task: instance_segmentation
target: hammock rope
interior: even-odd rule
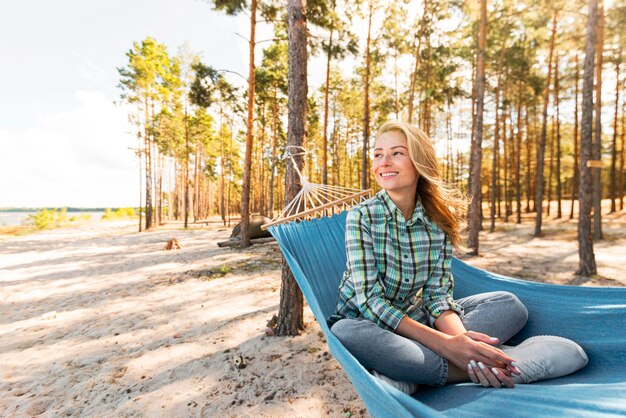
[[[331,185],[318,184],[309,182],[299,169],[295,161],[296,156],[306,156],[307,150],[300,146],[287,146],[283,158],[291,160],[300,181],[301,189],[292,201],[288,203],[275,219],[261,227],[264,230],[274,225],[329,216],[340,213],[371,197],[371,189],[367,190]]]

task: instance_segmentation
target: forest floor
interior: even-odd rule
[[[212,224],[182,230],[177,222],[153,231],[137,234],[134,222],[99,222],[0,240],[0,416],[161,416],[342,417],[367,415],[365,408],[337,362],[330,356],[321,331],[307,306],[305,313],[306,332],[297,337],[269,337],[264,334],[267,322],[277,312],[280,294],[280,254],[275,242],[245,249],[217,247],[216,243],[229,238],[230,229]],[[502,274],[538,281],[581,285],[626,286],[626,211],[604,217],[605,240],[594,245],[599,274],[591,278],[578,278],[573,274],[577,267],[576,221],[545,220],[544,237],[532,238],[534,227],[532,215],[526,216],[522,225],[497,223],[496,232],[488,233],[488,218],[480,238],[482,256],[469,258],[458,253],[468,263]],[[179,250],[162,251],[166,241],[175,236],[183,247]],[[242,360],[246,368],[236,367]]]

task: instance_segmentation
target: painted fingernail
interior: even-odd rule
[[[497,369],[496,368],[492,368],[491,370],[495,375],[499,375],[499,373]]]
[[[519,365],[515,362],[511,362],[511,365],[517,368],[518,366]]]
[[[470,363],[474,369],[475,368],[478,367],[476,362],[474,360],[470,360]]]
[[[468,362],[467,367],[470,372],[472,370],[472,366],[471,363],[469,363]]]
[[[479,366],[481,370],[484,370],[485,368],[484,364],[482,362],[478,362],[478,366]]]

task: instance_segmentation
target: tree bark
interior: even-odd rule
[[[619,210],[624,210],[624,155],[626,152],[626,100],[622,100],[622,138],[620,150],[619,155],[619,187],[618,185],[619,193]]]
[[[417,84],[417,74],[419,67],[420,61],[420,57],[421,37],[418,33],[418,38],[417,43],[415,47],[414,58],[414,66],[413,71],[411,74],[409,95],[408,110],[408,122],[412,124],[413,122],[414,100],[415,96],[415,92]]]
[[[499,161],[499,135],[500,131],[499,126],[500,100],[500,96],[502,77],[501,68],[502,70],[502,63],[505,49],[504,45],[500,51],[498,65],[498,73],[497,84],[495,94],[495,115],[494,138],[494,145],[492,159],[491,197],[490,195],[491,201],[490,215],[491,221],[490,228],[490,232],[494,232],[495,230],[496,207],[498,167]]]
[[[322,152],[323,156],[322,161],[322,184],[327,185],[328,183],[328,132],[327,134],[328,128],[329,96],[330,70],[330,66],[332,55],[333,35],[334,31],[331,27],[329,38],[329,42],[327,54],[326,71],[326,77],[324,97],[324,109],[323,132],[323,139]]]
[[[152,181],[151,150],[150,127],[149,102],[147,96],[145,99],[145,107],[144,138],[145,154],[146,158],[145,165],[146,191],[145,206],[145,229],[147,230],[152,227]]]
[[[560,110],[559,87],[559,60],[557,55],[555,62],[554,94],[556,111],[556,139],[555,137],[556,145],[556,168],[555,168],[557,200],[557,214],[556,219],[560,219],[562,216],[562,194],[561,171],[561,142],[560,119]]]
[[[251,0],[250,13],[250,29],[249,52],[248,101],[246,135],[246,143],[244,169],[243,177],[241,203],[241,218],[242,246],[246,247],[250,246],[250,233],[249,229],[250,215],[250,196],[251,168],[253,141],[254,113],[255,77],[255,36],[256,26],[257,0]]]
[[[469,232],[468,245],[471,250],[471,255],[479,255],[479,232],[481,228],[481,176],[483,123],[485,78],[485,65],[486,45],[487,23],[487,13],[486,0],[480,0],[480,15],[478,59],[476,81],[476,124],[473,139],[473,151],[471,156],[472,164],[472,170],[470,174],[471,182],[470,196],[471,200],[469,211]]]
[[[184,115],[185,133],[185,170],[184,203],[184,228],[188,228],[189,206],[189,156],[190,152],[189,147],[189,122],[187,105],[185,105]]]
[[[306,12],[306,0],[288,0],[288,35],[289,39],[288,54],[289,69],[288,100],[289,105],[288,116],[288,136],[287,141],[289,146],[300,146],[304,143],[307,99],[308,90],[307,79],[307,35]],[[298,335],[304,329],[303,314],[303,296],[284,258],[282,264],[282,282],[277,331],[277,335]],[[299,191],[301,187],[294,165],[295,163],[300,171],[303,165],[302,157],[294,157],[294,163],[288,162],[285,179],[285,205],[291,201]]]
[[[584,65],[581,139],[581,155],[579,201],[580,207],[578,229],[579,255],[579,268],[576,274],[584,276],[591,276],[597,272],[593,247],[590,216],[592,207],[592,199],[593,187],[590,169],[587,164],[591,157],[592,139],[594,59],[595,52],[598,0],[589,0],[589,15],[587,29]]]
[[[610,174],[610,184],[611,212],[612,213],[616,212],[617,188],[616,176],[617,162],[617,148],[618,126],[618,115],[620,95],[620,82],[619,78],[620,76],[621,50],[620,48],[616,62],[616,76],[615,99],[614,124],[613,129],[613,136],[611,152],[612,154]]]
[[[526,174],[525,178],[526,188],[526,205],[525,212],[527,213],[531,212],[531,198],[532,194],[531,190],[532,164],[531,145],[532,147],[531,133],[529,117],[529,113],[528,105],[526,105],[525,121],[526,129]],[[533,139],[534,137],[534,129],[533,131]]]
[[[547,113],[549,101],[549,94],[552,69],[552,61],[554,50],[556,36],[557,22],[557,17],[558,13],[554,11],[552,32],[548,64],[548,71],[545,88],[543,94],[544,101],[543,106],[543,118],[540,142],[537,151],[537,178],[535,206],[537,211],[535,225],[534,236],[538,237],[541,235],[542,221],[542,212],[544,193],[544,164],[546,140],[547,128]]]
[[[596,82],[595,115],[595,128],[593,137],[592,154],[592,159],[596,161],[601,161],[601,155],[602,129],[601,121],[602,107],[602,74],[603,60],[604,38],[604,13],[603,0],[598,0],[597,21],[597,33],[595,57],[596,63]],[[601,202],[602,196],[601,171],[601,167],[594,167],[591,169],[593,185],[593,236],[594,240],[603,240],[601,216]]]
[[[516,217],[517,215],[516,223],[521,225],[521,158],[522,150],[521,152],[522,134],[522,83],[518,81],[518,92],[517,115],[517,127],[516,146],[515,169],[515,179],[516,201]]]
[[[275,181],[277,162],[277,154],[278,116],[278,84],[276,80],[274,83],[274,88],[272,110],[272,158],[270,178],[269,205],[269,214],[270,218],[273,218],[274,209]]]
[[[371,41],[371,32],[373,9],[373,0],[369,0],[369,7],[368,28],[366,44],[365,71],[364,90],[364,105],[363,128],[363,145],[361,181],[361,187],[363,190],[368,189],[369,181],[368,157],[369,149],[370,125],[370,107],[369,100],[370,78],[371,52],[370,53]]]
[[[579,70],[579,57],[577,53],[576,58],[575,81],[575,95],[574,124],[573,141],[574,139],[574,172],[572,180],[572,190],[570,214],[569,219],[573,219],[574,215],[574,206],[577,194],[579,179],[579,110],[578,106],[579,98],[579,79],[580,75]]]

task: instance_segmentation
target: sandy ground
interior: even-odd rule
[[[328,353],[322,333],[307,307],[305,311],[306,332],[297,337],[267,337],[264,333],[267,322],[278,310],[280,284],[279,250],[275,242],[246,249],[218,248],[216,242],[227,239],[231,230],[213,225],[180,230],[176,224],[157,231],[136,233],[136,226],[128,222],[99,222],[0,241],[0,416],[158,416],[343,417],[368,415],[338,363]],[[626,213],[606,216],[605,230],[606,240],[595,245],[598,275],[592,278],[577,278],[573,273],[577,266],[576,224],[570,221],[547,221],[543,238],[532,238],[533,224],[499,224],[495,233],[481,232],[481,257],[465,258],[469,263],[504,274],[533,280],[582,285],[626,286]],[[166,241],[175,236],[182,245],[182,250],[162,251]]]

